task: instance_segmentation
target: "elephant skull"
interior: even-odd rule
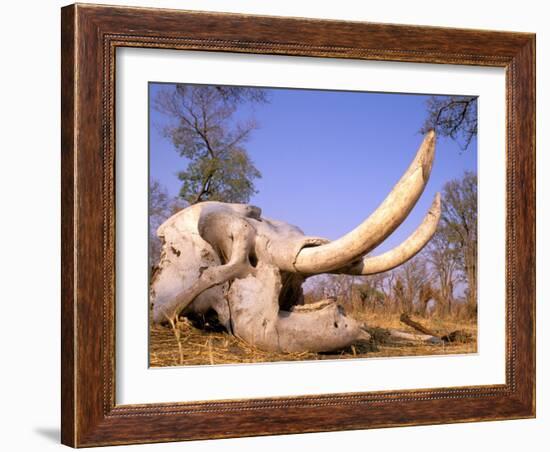
[[[370,338],[360,323],[347,315],[342,307],[331,299],[309,304],[303,304],[302,283],[310,276],[326,273],[366,275],[387,271],[407,261],[423,248],[435,232],[440,214],[440,200],[437,194],[429,211],[416,231],[396,248],[377,256],[367,255],[404,221],[420,197],[429,178],[435,150],[435,135],[432,130],[425,137],[411,165],[379,207],[354,230],[334,241],[304,235],[300,229],[286,223],[262,217],[260,209],[251,205],[205,202],[193,205],[178,212],[159,227],[157,234],[164,241],[160,262],[152,277],[150,293],[152,321],[158,323],[171,320],[181,314],[215,311],[220,321],[228,331],[260,349],[271,351],[296,352],[308,351],[315,352],[336,350]]]

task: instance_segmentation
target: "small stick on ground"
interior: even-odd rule
[[[413,328],[425,334],[433,336],[447,343],[454,342],[460,342],[465,343],[473,341],[472,335],[466,331],[462,330],[457,330],[445,335],[439,335],[425,327],[419,323],[414,321],[404,312],[400,317],[400,321]]]
[[[400,317],[400,321],[405,324],[422,333],[428,335],[441,339],[441,336],[430,330],[419,323],[414,321],[410,318],[408,314],[404,313],[402,313]]]

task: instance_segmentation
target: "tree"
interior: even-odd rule
[[[384,281],[386,277],[386,273],[377,274],[361,277],[354,287],[354,295],[360,300],[362,311],[369,304],[373,312],[377,306],[383,306],[387,298],[383,289]]]
[[[397,280],[394,286],[394,295],[400,302],[402,312],[411,313],[415,311],[415,303],[422,288],[428,278],[426,266],[426,262],[422,253],[412,259],[401,265],[397,271],[398,275]]]
[[[427,117],[420,131],[424,134],[433,128],[439,136],[446,136],[456,141],[462,150],[466,150],[469,146],[472,140],[477,134],[477,127],[478,123],[477,114],[477,96],[431,96],[427,101]]]
[[[160,254],[161,245],[160,241],[156,235],[156,230],[168,216],[169,208],[169,197],[167,192],[158,181],[151,181],[149,193],[149,266],[153,267],[158,261]]]
[[[456,246],[449,242],[449,236],[447,226],[439,227],[430,241],[426,254],[430,267],[432,276],[437,282],[439,291],[440,299],[445,302],[445,306],[438,307],[447,311],[447,315],[451,313],[454,297],[454,289],[458,276],[457,270],[458,264],[459,254]]]
[[[267,95],[263,89],[250,88],[177,84],[159,92],[153,102],[156,110],[171,117],[174,122],[162,131],[172,142],[180,156],[188,160],[187,167],[178,173],[178,177],[183,183],[178,195],[190,204],[208,200],[228,202],[247,202],[255,192],[254,180],[261,177],[259,170],[255,167],[244,146],[251,133],[257,126],[254,120],[239,121],[235,118],[238,106],[246,102],[258,103],[267,101]]]
[[[442,209],[440,223],[440,232],[448,243],[450,250],[455,253],[456,264],[462,275],[463,282],[467,283],[466,299],[472,315],[477,307],[477,180],[477,176],[474,172],[466,171],[461,179],[451,180],[444,185],[442,199]]]

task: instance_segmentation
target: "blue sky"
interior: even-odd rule
[[[254,115],[260,127],[253,131],[246,147],[253,161],[263,175],[256,182],[257,193],[249,202],[262,208],[263,215],[297,225],[307,234],[336,239],[358,225],[378,206],[408,166],[423,138],[418,132],[426,116],[426,95],[283,89],[269,89],[270,102],[252,107],[242,106],[237,114],[243,118]],[[435,160],[430,180],[421,198],[405,222],[376,251],[384,251],[398,244],[420,224],[435,195],[448,180],[461,177],[465,170],[477,170],[477,142],[475,138],[467,150],[463,152],[453,140],[439,137],[437,144]],[[186,160],[179,156],[169,139],[165,138],[160,131],[171,119],[150,108],[150,177],[159,181],[175,197],[182,185],[175,174],[186,167]],[[151,83],[149,89],[150,101],[159,90],[170,86]]]

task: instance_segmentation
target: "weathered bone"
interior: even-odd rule
[[[441,211],[440,206],[440,196],[438,192],[428,212],[420,226],[403,242],[396,247],[378,256],[367,256],[358,262],[347,267],[342,268],[336,272],[351,275],[370,275],[383,272],[388,271],[402,264],[410,259],[420,252],[432,237],[436,230],[439,220]]]
[[[169,301],[160,306],[155,315],[155,321],[172,319],[184,309],[199,295],[208,289],[234,279],[246,277],[249,273],[254,273],[254,269],[248,260],[250,251],[253,245],[254,233],[249,223],[245,220],[222,210],[202,214],[199,221],[199,232],[208,242],[224,256],[229,256],[228,262],[223,265],[199,269],[200,275],[196,281]],[[230,244],[219,240],[220,233],[219,228],[232,237]],[[229,244],[230,248],[226,248]]]
[[[355,319],[347,317],[343,309],[334,302],[319,304],[316,309],[285,311],[280,309],[278,299],[281,288],[281,278],[279,270],[272,265],[259,263],[256,276],[235,280],[229,292],[232,316],[232,328],[235,335],[260,349],[271,351],[296,352],[310,351],[312,352],[327,351],[344,348],[358,341],[368,341],[370,336]]]
[[[356,321],[346,316],[344,310],[334,302],[303,311],[281,309],[282,304],[293,306],[292,300],[279,299],[282,292],[284,268],[291,268],[292,257],[305,245],[325,243],[323,239],[304,236],[301,231],[293,226],[247,214],[260,210],[238,205],[209,202],[195,205],[176,214],[159,228],[159,234],[165,241],[159,270],[153,279],[151,289],[153,307],[152,320],[157,323],[169,320],[185,311],[204,312],[214,309],[227,329],[237,336],[261,349],[275,351],[322,351],[343,348],[355,342],[368,340],[369,336]],[[289,293],[298,296],[294,302],[298,303],[301,296],[290,291]]]
[[[321,246],[304,248],[299,253],[294,264],[296,271],[307,274],[316,274],[333,271],[346,265],[372,250],[396,229],[405,219],[419,198],[423,191],[430,175],[435,149],[435,133],[431,131],[426,134],[415,158],[405,173],[379,207],[362,223],[352,231],[337,240]]]
[[[416,342],[426,342],[432,344],[443,344],[443,341],[439,337],[431,335],[423,334],[407,333],[407,332],[391,329],[387,332],[389,332],[390,338],[396,340],[400,340]]]

